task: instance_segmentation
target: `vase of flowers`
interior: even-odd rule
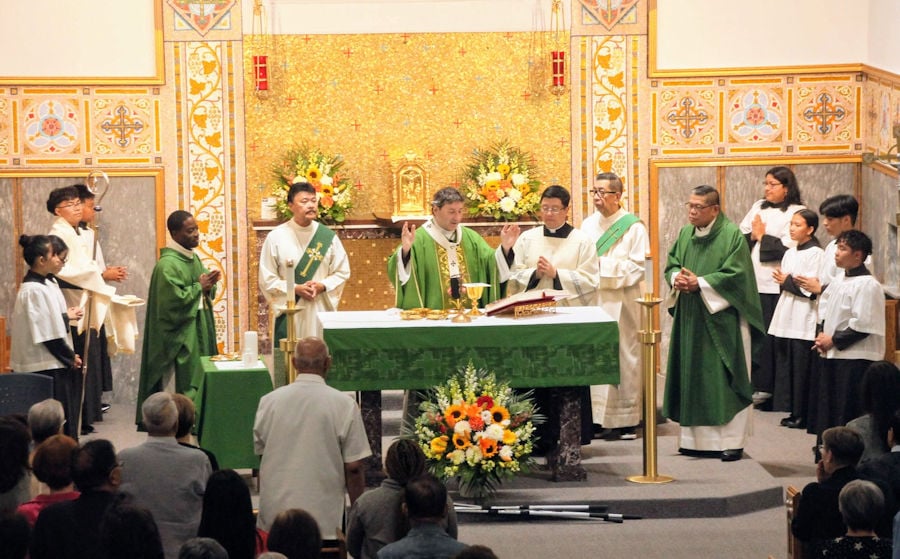
[[[498,381],[494,373],[475,368],[470,361],[466,368],[455,373],[443,384],[429,390],[426,398],[420,405],[420,413],[415,422],[415,436],[427,459],[430,472],[441,480],[458,479],[461,495],[481,500],[493,494],[503,480],[509,479],[530,467],[535,425],[544,419],[536,411],[531,395],[516,394],[506,382]]]
[[[487,217],[507,221],[519,220],[523,218],[534,218],[538,212],[540,203],[540,182],[535,178],[536,172],[532,156],[519,148],[510,145],[508,141],[504,140],[486,149],[476,148],[464,172],[465,183],[464,192],[468,212],[471,217]]]
[[[353,206],[354,196],[352,182],[343,169],[344,161],[342,155],[329,155],[305,143],[288,151],[280,162],[273,166],[272,173],[276,181],[273,187],[273,194],[277,200],[276,210],[280,218],[289,219],[292,215],[287,203],[286,196],[292,184],[298,182],[308,182],[316,189],[318,202],[318,220],[330,224],[339,224],[344,222]]]

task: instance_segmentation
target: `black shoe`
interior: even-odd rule
[[[729,449],[721,452],[721,461],[726,462],[738,461],[742,458],[743,454],[743,449]]]
[[[107,403],[102,403],[101,405],[101,409],[102,413],[107,413],[111,407],[111,405]]]
[[[722,455],[722,451],[704,450],[700,450],[690,449],[679,447],[678,452],[683,455],[692,457],[705,458],[721,458]]]
[[[80,432],[81,435],[87,435],[95,432],[95,428],[93,426],[89,425],[83,425]]]
[[[801,417],[797,417],[790,421],[782,422],[783,426],[794,429],[806,429],[806,424],[805,419]]]
[[[788,426],[788,424],[797,420],[797,417],[792,414],[780,420],[780,425],[783,426]]]

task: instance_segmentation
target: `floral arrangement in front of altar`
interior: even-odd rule
[[[343,170],[344,164],[343,156],[326,154],[315,148],[305,144],[288,151],[282,160],[271,169],[277,182],[273,188],[273,194],[277,199],[277,214],[284,219],[289,219],[292,215],[286,200],[287,194],[292,184],[298,182],[308,182],[316,189],[318,202],[318,219],[324,223],[338,224],[344,222],[353,206],[354,199],[352,181]]]
[[[464,193],[469,216],[485,216],[503,220],[517,220],[523,217],[534,217],[538,213],[540,204],[540,183],[535,177],[536,172],[532,156],[504,140],[488,149],[475,149],[465,172],[465,182]]]
[[[515,393],[506,382],[498,381],[494,373],[475,368],[470,361],[466,368],[452,375],[445,384],[432,388],[425,401],[420,404],[420,413],[415,422],[415,436],[428,461],[429,471],[440,479],[459,478],[461,493],[483,498],[493,493],[501,482],[528,468],[531,464],[535,425],[543,421],[543,416],[537,414],[533,401],[529,396]]]

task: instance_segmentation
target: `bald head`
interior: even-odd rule
[[[316,374],[324,378],[331,364],[331,359],[328,348],[324,341],[316,337],[308,337],[300,339],[297,343],[293,357],[293,364],[298,374]]]

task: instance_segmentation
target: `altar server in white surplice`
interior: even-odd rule
[[[269,233],[264,241],[260,256],[258,285],[275,313],[274,335],[272,339],[275,350],[274,368],[275,372],[273,381],[276,387],[284,385],[286,381],[283,354],[278,348],[279,340],[286,336],[286,317],[284,313],[289,285],[293,284],[296,304],[301,310],[295,314],[295,331],[297,338],[321,337],[322,333],[317,313],[337,310],[345,284],[350,276],[349,258],[339,239],[332,230],[316,222],[318,203],[315,188],[308,183],[300,182],[292,185],[288,193],[288,205],[293,214],[292,219],[278,226]],[[290,259],[295,265],[294,282],[289,282],[285,274],[286,264]]]
[[[601,438],[630,440],[636,438],[635,428],[640,422],[642,397],[641,349],[637,333],[640,326],[640,307],[635,301],[641,297],[640,283],[644,276],[644,265],[649,246],[647,231],[637,216],[624,210],[620,204],[624,188],[621,180],[615,173],[600,173],[591,191],[596,211],[582,223],[581,228],[594,242],[599,260],[600,279],[599,302],[604,311],[618,322],[620,384],[591,386],[591,399],[594,424],[602,426]]]
[[[536,227],[518,235],[518,224],[505,225],[500,236],[508,240],[517,235],[512,249],[503,253],[506,259],[499,262],[500,282],[507,281],[507,294],[512,295],[520,292],[559,289],[568,291],[573,297],[557,302],[561,306],[592,306],[597,304],[599,278],[599,263],[594,244],[586,234],[566,222],[570,193],[562,186],[554,185],[543,191],[541,199],[541,216],[544,227]],[[536,389],[535,402],[547,416],[547,422],[538,427],[538,452],[551,452],[559,443],[559,417],[555,410],[559,403],[551,389]],[[589,387],[585,387],[581,396],[581,444],[589,444],[592,437]]]

